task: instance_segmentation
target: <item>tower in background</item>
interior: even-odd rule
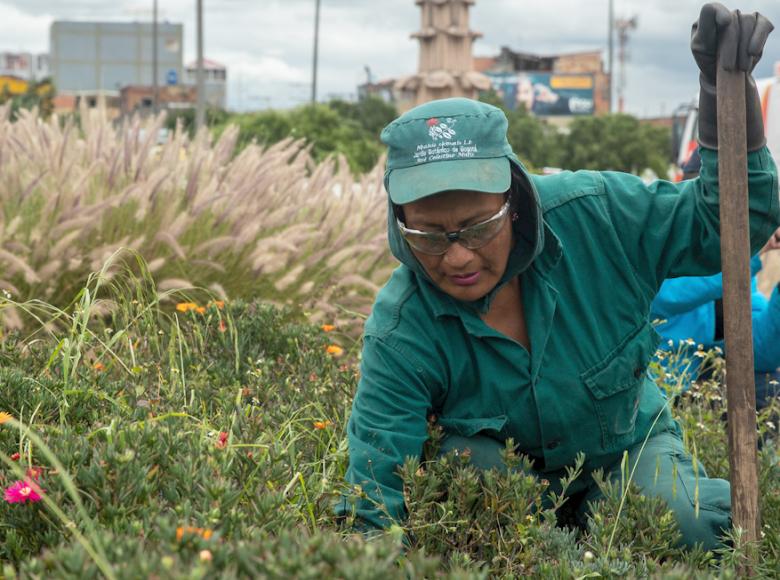
[[[421,30],[411,35],[420,43],[418,70],[417,74],[401,78],[396,82],[396,88],[401,94],[400,109],[406,109],[434,99],[453,97],[477,98],[479,91],[490,89],[491,81],[487,76],[474,70],[472,50],[474,41],[482,35],[469,29],[469,10],[476,0],[416,0],[416,4],[421,8]]]

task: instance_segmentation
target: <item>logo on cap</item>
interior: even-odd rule
[[[441,121],[436,117],[428,119],[426,123],[428,127],[428,133],[432,140],[452,139],[456,135],[456,131],[450,126],[455,124],[456,119],[448,118],[444,121]]]

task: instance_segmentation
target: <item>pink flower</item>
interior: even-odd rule
[[[42,491],[36,484],[29,480],[24,481],[17,481],[5,490],[4,498],[7,503],[14,503],[37,502],[41,500],[41,495]]]

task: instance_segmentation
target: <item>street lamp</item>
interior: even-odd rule
[[[197,16],[197,58],[196,81],[197,85],[196,106],[196,131],[200,130],[203,126],[205,122],[205,93],[203,45],[203,7],[202,0],[197,0],[196,4]]]
[[[614,15],[614,0],[608,0],[608,16],[609,20],[608,25],[608,68],[609,72],[608,81],[608,87],[609,113],[613,112],[613,88],[614,54],[614,24],[615,20]]]
[[[316,104],[317,94],[317,84],[318,62],[319,27],[320,19],[320,0],[315,0],[315,20],[314,37],[312,81],[311,100],[312,105]]]

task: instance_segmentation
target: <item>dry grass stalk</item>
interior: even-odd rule
[[[7,178],[0,184],[0,286],[18,300],[43,297],[65,303],[73,297],[89,275],[119,247],[130,246],[144,257],[163,291],[180,285],[216,289],[222,298],[262,296],[270,301],[298,304],[319,312],[318,318],[344,319],[345,310],[366,313],[378,286],[385,281],[394,264],[386,248],[385,210],[381,166],[355,182],[343,158],[333,158],[315,165],[305,145],[288,139],[264,149],[252,144],[236,155],[237,128],[227,129],[215,143],[205,131],[192,140],[182,131],[173,132],[163,145],[156,142],[164,117],[144,121],[136,118],[115,128],[101,110],[81,109],[81,127],[69,118],[44,121],[28,111],[11,123],[8,108],[0,108],[0,169]],[[19,326],[18,313],[0,309],[0,326]]]

